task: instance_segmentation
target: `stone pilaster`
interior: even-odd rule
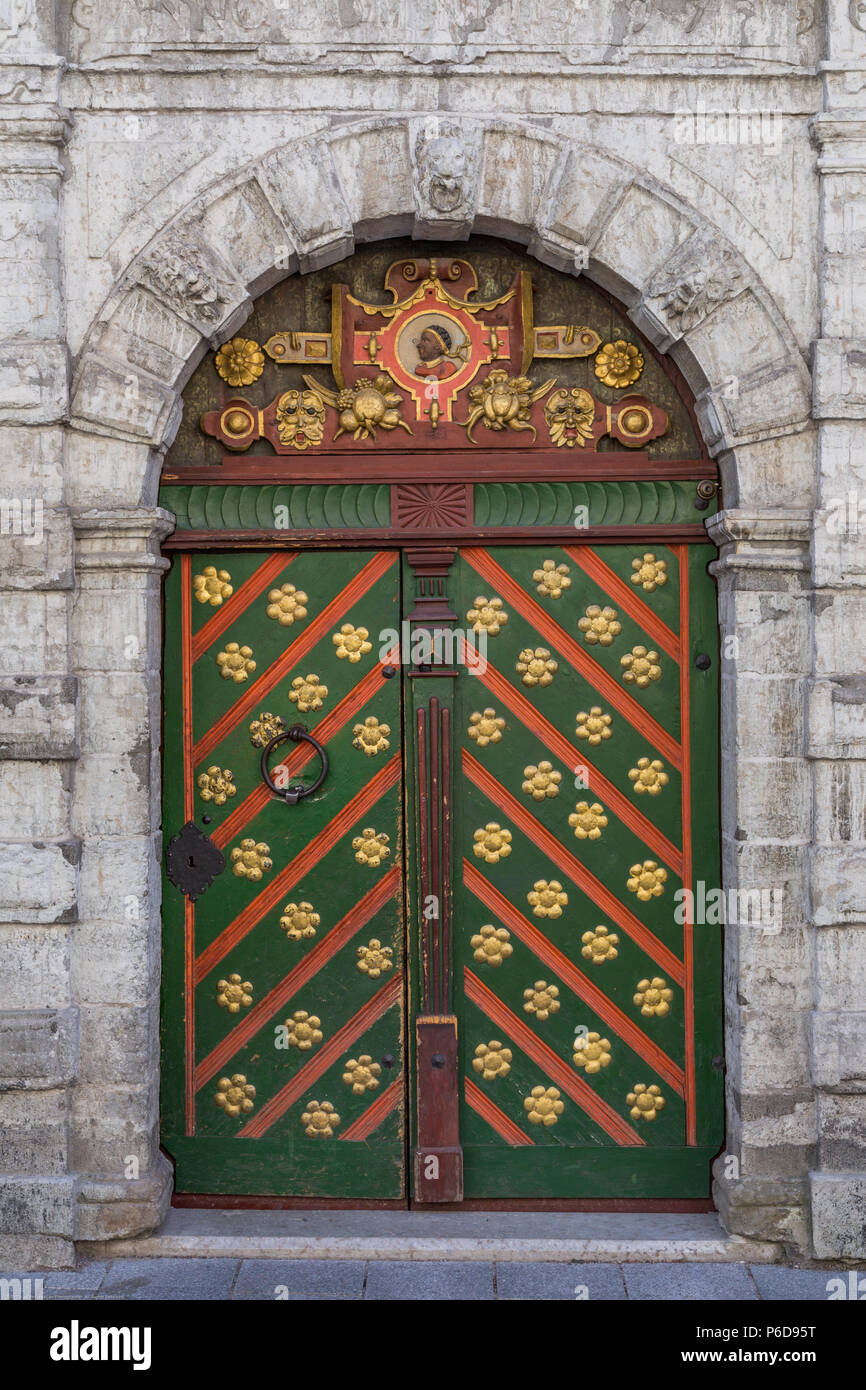
[[[73,583],[72,534],[64,493],[62,425],[67,409],[68,378],[60,252],[60,208],[69,122],[57,99],[63,63],[55,51],[54,0],[37,0],[28,7],[9,7],[0,72],[5,102],[0,110],[0,188],[4,209],[0,256],[0,604],[4,616],[0,671],[0,969],[4,983],[0,1032],[0,1266],[68,1264],[74,1235],[75,1180],[69,1169],[68,1116],[78,1054],[79,1018],[70,990],[68,965],[72,926],[77,915],[79,846],[70,818],[74,762],[78,746],[76,687],[68,652],[69,603]]]
[[[814,1006],[810,1019],[811,1069],[818,1115],[818,1147],[811,1177],[813,1252],[820,1258],[866,1257],[866,1235],[862,1218],[866,1181],[866,754],[866,464],[866,114],[862,96],[866,54],[866,14],[840,0],[830,0],[823,112],[812,124],[819,155],[822,220],[821,336],[813,346],[814,415],[820,423],[818,499],[813,538],[815,617],[813,664],[807,704],[807,753],[812,762],[815,790],[814,843],[811,854],[811,899],[815,936]]]
[[[719,584],[721,643],[723,879],[728,909],[725,931],[727,1111],[726,1151],[716,1163],[714,1193],[724,1223],[735,1233],[780,1241],[793,1250],[808,1248],[808,1174],[816,1155],[817,1117],[810,1076],[811,932],[808,907],[808,851],[811,821],[811,783],[803,743],[802,704],[811,661],[809,546],[810,514],[807,509],[749,511],[739,509],[722,512],[707,525],[721,555],[711,567]],[[746,895],[761,894],[761,911],[746,910]]]
[[[70,1162],[77,1174],[76,1236],[79,1242],[133,1234],[157,1225],[170,1197],[170,1170],[159,1151],[160,800],[161,576],[168,563],[159,553],[160,542],[172,528],[172,517],[161,509],[76,510],[78,588],[72,620],[72,637],[81,705],[80,755],[76,771],[72,818],[81,845],[79,921],[72,945],[73,993],[80,1020],[79,1065],[70,1121]]]

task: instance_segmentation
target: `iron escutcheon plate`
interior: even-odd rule
[[[170,840],[166,850],[166,870],[171,883],[192,902],[199,898],[223,871],[226,865],[225,857],[219,849],[191,819]]]

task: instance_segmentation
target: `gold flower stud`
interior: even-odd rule
[[[633,998],[635,1005],[639,1007],[643,1016],[648,1017],[666,1017],[670,1012],[670,1005],[674,997],[673,990],[668,987],[666,980],[662,977],[655,977],[651,979],[643,979],[638,982],[636,992]]]
[[[516,665],[516,672],[522,676],[522,683],[529,687],[541,686],[545,687],[551,684],[558,669],[558,662],[552,658],[549,650],[541,647],[533,649],[527,647],[521,650]]]
[[[357,951],[358,958],[357,969],[371,979],[377,979],[384,973],[393,968],[393,949],[389,947],[383,947],[379,939],[374,938],[369,941],[368,946],[358,946]]]
[[[256,842],[251,838],[244,838],[231,852],[232,871],[235,876],[244,877],[251,881],[260,881],[264,872],[272,868],[269,846],[264,842]]]
[[[360,1095],[378,1088],[382,1068],[378,1062],[374,1062],[370,1055],[364,1054],[357,1058],[350,1058],[345,1064],[345,1070],[342,1076],[343,1083],[351,1087],[353,1094]]]
[[[603,712],[601,707],[593,705],[588,712],[579,712],[576,717],[576,738],[585,739],[592,746],[597,746],[603,741],[610,739],[612,735],[611,727],[612,723],[612,716]]]
[[[354,856],[357,861],[370,867],[377,867],[390,856],[389,837],[386,833],[382,832],[377,833],[373,827],[365,827],[360,836],[353,837],[352,847],[355,852]]]
[[[548,985],[543,979],[535,982],[533,986],[524,990],[524,1011],[534,1014],[538,1021],[545,1021],[560,1009],[559,990],[555,985]]]
[[[618,620],[616,610],[609,606],[601,606],[594,604],[587,607],[585,614],[578,622],[578,628],[584,635],[585,642],[589,645],[597,644],[610,647],[615,637],[621,633],[622,627]]]
[[[664,770],[664,765],[659,759],[651,760],[647,757],[642,757],[637,762],[636,766],[629,770],[628,776],[633,784],[633,791],[638,794],[647,793],[651,795],[658,795],[669,782],[669,776]]]
[[[568,896],[559,881],[539,879],[534,882],[532,890],[527,894],[528,903],[532,907],[533,915],[543,918],[556,919],[562,917],[562,910],[568,903]]]
[[[536,765],[529,765],[524,768],[524,779],[522,783],[522,791],[528,795],[534,800],[539,801],[558,796],[562,776],[559,771],[555,771],[549,761],[543,761]]]
[[[476,962],[497,967],[513,954],[513,947],[510,942],[510,933],[503,927],[496,928],[491,923],[481,927],[480,932],[471,937],[470,944]]]
[[[374,756],[383,751],[387,751],[390,747],[389,738],[391,731],[390,726],[386,723],[380,724],[376,716],[368,716],[363,723],[355,724],[353,730],[353,748],[362,751],[368,756]]]
[[[497,715],[493,708],[488,707],[482,712],[475,711],[471,714],[467,730],[468,736],[482,748],[487,746],[491,743],[499,743],[502,738],[502,731],[506,726],[506,720],[502,717]]]
[[[486,1044],[479,1044],[475,1049],[475,1055],[472,1061],[472,1066],[475,1071],[480,1074],[483,1080],[492,1080],[506,1077],[511,1070],[512,1052],[498,1040],[493,1040]]]
[[[657,1085],[653,1084],[649,1086],[639,1082],[631,1092],[627,1093],[626,1102],[630,1109],[630,1117],[634,1120],[654,1121],[658,1112],[664,1108],[666,1102]]]
[[[268,617],[275,620],[282,626],[290,626],[296,621],[306,617],[308,597],[304,591],[298,590],[292,583],[285,583],[279,588],[275,588],[269,591],[266,612]]]
[[[646,688],[650,683],[659,679],[661,675],[658,653],[654,650],[648,650],[644,645],[636,645],[629,654],[624,655],[621,659],[621,664],[623,668],[623,681],[629,684],[633,683],[642,688]]]
[[[356,628],[351,623],[344,623],[338,632],[332,635],[332,641],[336,649],[336,655],[338,659],[347,659],[353,664],[360,662],[361,658],[372,650],[372,645],[369,641],[369,631],[363,626]]]
[[[328,694],[328,688],[322,682],[317,674],[311,673],[306,676],[298,676],[293,679],[289,693],[289,700],[296,705],[299,712],[305,713],[321,709],[324,701]]]
[[[490,864],[495,864],[512,853],[511,846],[512,835],[510,830],[501,827],[498,823],[489,822],[482,828],[477,829],[474,833],[473,851],[475,856]]]
[[[568,824],[572,827],[576,838],[596,840],[601,838],[602,831],[608,824],[608,819],[604,812],[603,806],[597,802],[590,804],[584,800],[576,804],[575,811],[568,816]]]
[[[467,621],[476,633],[484,630],[490,635],[497,635],[508,622],[508,614],[504,611],[503,602],[500,598],[493,598],[489,599],[483,596],[478,596],[474,601],[474,606],[466,613]]]
[[[616,959],[618,955],[617,947],[619,943],[619,937],[604,925],[598,925],[594,929],[584,932],[581,939],[583,943],[581,953],[584,958],[597,965]]]
[[[284,908],[280,920],[280,928],[286,932],[287,940],[296,941],[315,937],[321,921],[320,914],[315,911],[311,903],[303,901],[299,903],[289,902]]]
[[[560,1091],[554,1087],[544,1087],[539,1085],[531,1089],[530,1096],[524,1099],[524,1108],[527,1113],[527,1118],[531,1124],[551,1127],[557,1123],[559,1116],[564,1112],[564,1104],[560,1098]]]
[[[642,558],[636,558],[632,560],[632,573],[629,577],[632,584],[641,586],[644,591],[651,593],[667,582],[667,561],[663,559],[657,559],[654,553],[645,553]]]
[[[222,679],[232,680],[236,683],[246,682],[249,676],[256,668],[256,662],[252,660],[253,652],[249,646],[245,645],[241,646],[236,642],[231,642],[226,645],[225,649],[217,654],[216,661]]]
[[[326,1101],[320,1103],[316,1099],[306,1103],[306,1107],[301,1116],[301,1123],[304,1127],[307,1136],[313,1138],[328,1138],[333,1137],[334,1130],[340,1123],[340,1117],[331,1103]]]
[[[215,806],[225,805],[227,799],[236,796],[236,786],[233,779],[233,772],[229,769],[223,769],[214,764],[198,776],[196,780],[201,799],[206,802],[213,801]]]
[[[667,879],[667,871],[658,865],[656,861],[646,860],[631,866],[627,883],[628,891],[635,893],[640,901],[648,901],[653,897],[660,897],[664,891],[664,885]]]
[[[246,1008],[251,1006],[253,985],[248,981],[243,981],[239,974],[233,973],[226,979],[222,979],[217,982],[217,1003],[219,1007],[226,1008],[229,1013],[234,1014],[238,1013],[242,1007]]]
[[[259,714],[258,718],[252,721],[249,726],[250,740],[254,747],[263,747],[279,734],[285,732],[287,727],[285,720],[280,716],[266,711]]]
[[[245,1074],[235,1074],[230,1078],[224,1077],[219,1080],[215,1097],[215,1102],[228,1116],[236,1117],[242,1113],[246,1114],[251,1112],[254,1107],[253,1103],[256,1093],[255,1087],[247,1082]]]
[[[570,571],[568,566],[564,564],[557,565],[553,559],[547,559],[542,562],[542,567],[533,571],[533,579],[536,583],[537,592],[544,597],[558,599],[564,591],[571,587]]]
[[[201,574],[193,576],[193,595],[199,603],[206,604],[216,607],[221,605],[226,598],[230,597],[233,592],[230,573],[224,569],[217,570],[216,566],[210,565],[204,568]]]
[[[320,1018],[305,1011],[300,1010],[293,1013],[290,1019],[285,1020],[285,1025],[287,1032],[286,1037],[289,1047],[296,1047],[301,1051],[308,1051],[323,1040]]]
[[[584,1070],[587,1075],[596,1074],[611,1062],[611,1044],[607,1038],[603,1038],[596,1032],[590,1032],[583,1036],[576,1036],[574,1040],[573,1062],[576,1067]]]

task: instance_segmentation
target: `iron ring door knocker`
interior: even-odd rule
[[[294,805],[301,799],[317,791],[327,776],[329,765],[328,756],[323,746],[300,724],[296,724],[287,730],[278,734],[268,742],[263,750],[261,760],[261,768],[263,780],[271,792],[289,805]],[[271,777],[268,766],[268,759],[272,751],[287,739],[296,742],[306,741],[311,744],[321,760],[321,771],[313,784],[307,787],[301,784],[283,787],[277,786]]]

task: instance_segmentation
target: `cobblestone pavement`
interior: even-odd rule
[[[22,1286],[22,1294],[53,1300],[127,1301],[142,1300],[510,1300],[587,1300],[748,1301],[771,1300],[827,1301],[831,1279],[850,1281],[844,1271],[730,1263],[562,1263],[423,1261],[305,1260],[201,1258],[149,1258],[86,1263],[74,1271],[5,1275],[4,1279],[43,1280],[41,1285]],[[5,1297],[14,1296],[15,1287],[7,1287]]]

